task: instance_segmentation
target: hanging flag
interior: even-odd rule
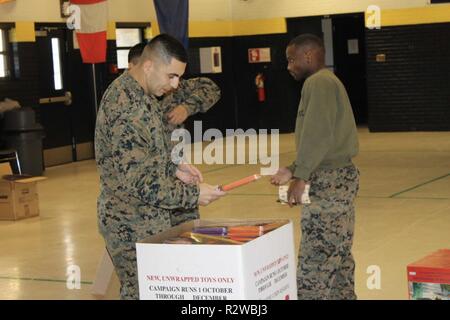
[[[160,31],[163,33],[169,34],[177,39],[183,44],[186,49],[188,48],[188,17],[189,9],[188,0],[154,0],[155,7]]]
[[[107,23],[108,15],[107,0],[70,0],[71,4],[76,5],[80,8],[79,13],[79,17],[81,20],[81,27],[79,30],[75,30],[82,57],[83,63],[101,63],[106,62],[107,32]]]

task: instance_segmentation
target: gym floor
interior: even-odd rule
[[[374,133],[369,133],[367,128],[359,128],[360,152],[355,161],[361,172],[360,190],[356,203],[356,225],[353,251],[356,262],[356,290],[359,299],[408,299],[406,266],[438,249],[449,248],[450,238],[450,132]],[[99,180],[94,160],[48,168],[44,174],[50,179],[39,183],[39,188],[41,216],[14,222],[0,222],[0,299],[118,299],[119,284],[116,275],[112,279],[107,293],[104,297],[92,296],[91,291],[96,273],[96,269],[104,249],[104,243],[97,231],[96,212],[96,200],[99,188]],[[294,220],[296,248],[299,247],[300,231],[299,224],[301,212],[297,207],[292,209],[276,202],[278,190],[266,181],[262,180],[230,192],[228,196],[206,207],[201,208],[201,218],[286,218]],[[257,172],[259,167],[252,165],[225,165],[199,165],[206,182],[213,184],[229,182]],[[294,134],[280,135],[280,165],[287,165],[295,158]],[[66,286],[66,268],[71,265],[79,265],[81,272],[81,289],[68,290]],[[381,288],[370,290],[366,284],[370,276],[366,270],[371,266],[379,266],[381,273]]]

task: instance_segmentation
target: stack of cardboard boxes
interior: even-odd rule
[[[17,220],[32,217],[39,216],[39,200],[37,188],[37,182],[47,179],[44,177],[32,177],[24,175],[12,175],[12,171],[10,165],[7,163],[0,163],[0,220]]]

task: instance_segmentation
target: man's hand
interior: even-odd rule
[[[201,172],[194,166],[190,164],[184,163],[178,165],[178,169],[176,170],[176,174],[177,178],[187,184],[197,184],[203,182],[203,178]]]
[[[304,180],[298,179],[294,179],[291,183],[289,187],[287,195],[288,203],[291,208],[296,204],[301,204],[301,201],[302,195],[304,191],[306,183]]]
[[[212,202],[225,195],[226,195],[226,193],[222,191],[219,190],[218,186],[213,186],[205,183],[201,183],[200,186],[199,205],[206,206]]]
[[[169,123],[173,125],[178,125],[183,123],[187,118],[189,116],[187,108],[183,105],[178,105],[178,106],[174,108],[171,112],[169,112],[167,116],[168,120]]]
[[[285,184],[291,180],[292,176],[293,176],[291,171],[287,168],[286,167],[282,168],[279,168],[279,169],[275,175],[271,176],[270,182],[274,185],[281,185]]]

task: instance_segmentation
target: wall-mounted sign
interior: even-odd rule
[[[221,47],[206,47],[204,48],[200,48],[200,73],[222,73],[221,52]]]
[[[349,39],[348,42],[348,54],[359,54],[359,43],[358,39]]]
[[[248,49],[248,62],[251,63],[258,63],[271,62],[271,53],[270,48],[252,48]]]
[[[376,62],[386,62],[386,55],[384,54],[377,54],[376,57]]]

